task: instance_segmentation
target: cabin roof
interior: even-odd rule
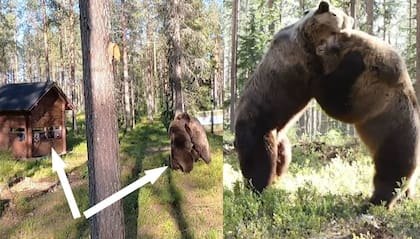
[[[56,90],[60,96],[62,96],[66,103],[66,110],[72,109],[72,106],[68,99],[62,90],[58,87],[56,83],[52,82],[36,82],[32,83],[25,83],[7,84],[1,87],[0,88],[0,111],[31,111],[45,94],[46,94],[51,90]]]

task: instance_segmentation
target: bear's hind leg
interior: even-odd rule
[[[370,202],[375,205],[381,205],[383,202],[387,208],[392,208],[395,203],[397,199],[396,197],[395,190],[398,186],[397,181],[397,179],[394,180],[389,178],[389,176],[376,173],[374,177],[374,192],[371,198],[370,197]]]
[[[418,137],[415,135],[410,133],[406,133],[400,127],[399,131],[390,134],[379,147],[374,157],[375,165],[374,187],[375,187],[373,195],[370,201],[377,206],[383,201],[388,209],[391,209],[401,196],[408,194],[413,193],[417,163],[417,147],[416,145],[417,139],[409,137],[411,136]],[[403,191],[397,194],[395,189],[399,188]],[[405,178],[405,184],[401,184]]]

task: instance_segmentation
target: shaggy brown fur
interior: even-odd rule
[[[419,136],[420,130],[419,109],[416,97],[405,64],[397,52],[389,45],[377,38],[360,31],[348,30],[329,39],[318,47],[317,52],[321,57],[327,75],[315,83],[314,87],[315,97],[325,111],[331,116],[342,121],[354,124],[359,135],[370,151],[375,162],[374,191],[370,201],[375,204],[380,204],[383,200],[388,208],[392,207],[399,197],[394,192],[404,177],[408,184],[401,189],[409,196],[413,195],[419,162]]]
[[[344,28],[351,27],[353,20],[341,11],[330,7],[328,3],[322,1],[317,8],[310,11],[298,22],[278,32],[272,41],[269,49],[247,84],[238,103],[235,125],[235,144],[239,157],[241,170],[245,178],[256,190],[261,191],[267,186],[271,184],[277,175],[285,172],[290,161],[290,146],[286,144],[276,135],[283,135],[288,123],[303,110],[311,98],[311,80],[315,74],[322,72],[322,67],[315,53],[316,47],[333,34],[340,32]]]
[[[181,113],[176,116],[169,126],[169,133],[171,141],[171,150],[170,167],[175,170],[179,169],[184,172],[190,172],[193,168],[193,163],[197,161],[200,157],[208,164],[211,160],[209,144],[205,130],[198,120],[194,117],[190,117],[187,113]]]

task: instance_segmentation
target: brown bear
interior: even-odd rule
[[[395,193],[395,188],[401,186],[402,177],[406,179],[407,183],[401,190],[411,197],[414,191],[419,162],[419,135],[420,131],[419,108],[413,87],[410,78],[403,60],[391,46],[379,39],[366,33],[354,30],[346,30],[341,33],[331,37],[317,47],[317,54],[321,57],[326,75],[314,81],[314,94],[316,99],[325,112],[334,118],[354,125],[361,139],[367,146],[374,160],[375,166],[374,191],[370,200],[374,205],[385,201],[387,208],[392,208],[400,195]]]
[[[285,172],[291,159],[290,147],[284,134],[288,123],[303,110],[311,98],[311,82],[313,77],[322,72],[322,66],[316,56],[316,46],[320,45],[333,34],[339,33],[342,29],[351,28],[353,24],[353,19],[340,10],[332,7],[327,2],[321,1],[318,7],[307,12],[301,20],[279,31],[274,37],[268,50],[252,76],[248,81],[238,103],[235,122],[235,145],[239,158],[241,171],[247,182],[258,191],[262,191],[266,186],[271,184],[276,177]]]
[[[170,167],[175,170],[179,169],[183,172],[189,173],[193,168],[193,164],[201,158],[208,164],[211,160],[210,149],[205,129],[195,117],[191,117],[188,113],[181,113],[176,115],[169,127],[169,134],[171,142],[171,146]]]

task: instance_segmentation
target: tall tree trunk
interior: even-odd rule
[[[145,94],[146,104],[148,119],[151,123],[153,121],[154,109],[155,111],[154,103],[155,105],[154,98],[154,89],[153,85],[154,81],[154,58],[153,45],[154,39],[152,36],[152,22],[150,14],[146,13],[147,22],[146,27],[146,36],[147,40],[146,47],[146,58],[145,56],[146,61],[145,82]]]
[[[69,23],[70,31],[70,37],[69,35],[70,41],[70,47],[69,51],[70,57],[70,74],[71,96],[71,100],[74,105],[76,100],[77,101],[76,93],[76,89],[75,68],[75,37],[74,33],[75,29],[74,30],[75,19],[73,7],[73,0],[69,0],[70,14],[70,25]],[[77,132],[78,130],[76,116],[76,111],[77,107],[73,107],[72,112],[72,131]]]
[[[270,23],[268,28],[271,34],[274,35],[275,31],[274,33],[275,29],[275,25],[274,21]],[[273,4],[274,0],[267,0],[267,6],[269,10],[270,11],[268,11],[270,15],[273,7]]]
[[[313,127],[314,129],[313,120],[313,115],[314,111],[313,102],[311,102],[311,104],[310,108],[307,112],[309,113],[308,118],[309,118],[307,123],[309,124],[309,133],[311,139],[313,136]]]
[[[223,82],[221,70],[221,44],[222,38],[221,40],[219,36],[215,36],[215,46],[213,50],[214,59],[213,78],[214,76],[213,89],[213,103],[216,108],[221,106],[219,105],[221,105],[219,94],[220,96],[221,85]]]
[[[387,20],[388,16],[387,11],[387,5],[386,0],[383,0],[383,12],[384,10],[383,19],[383,38],[384,42],[386,40],[387,26]]]
[[[133,82],[135,78],[133,72],[130,82],[130,98],[131,112],[130,112],[133,125],[133,127],[136,123],[135,112],[136,107],[134,102],[136,102],[135,99],[135,95],[134,84]]]
[[[86,133],[88,152],[89,192],[90,206],[94,205],[120,189],[120,175],[117,117],[114,92],[115,90],[111,63],[107,50],[110,40],[110,33],[111,29],[110,20],[111,12],[109,0],[83,1],[79,0],[80,11],[82,48],[83,60],[83,76],[85,93],[86,117]],[[121,201],[118,201],[94,216],[90,219],[91,239],[114,238],[124,238],[124,226],[123,213]]]
[[[157,76],[157,61],[156,56],[157,58],[156,42],[156,38],[153,32],[153,79],[152,83],[153,91],[153,114],[156,114],[157,112],[158,105],[157,104],[158,101],[156,95],[157,94],[155,90],[157,88],[154,86],[159,85],[157,81],[156,82]]]
[[[214,134],[214,114],[215,106],[216,86],[216,76],[215,71],[213,68],[213,73],[211,77],[211,101],[212,105],[211,110],[211,133]]]
[[[48,37],[48,22],[46,8],[47,8],[46,4],[46,0],[42,0],[43,16],[43,33],[44,43],[45,61],[45,68],[46,80],[49,81],[50,81],[50,69],[49,56]]]
[[[409,23],[408,30],[408,46],[407,51],[410,51],[412,43],[412,0],[409,0],[409,20],[408,25]]]
[[[308,9],[306,9],[306,4],[305,0],[299,0],[299,4],[301,11],[301,13],[305,13],[303,12]]]
[[[60,75],[60,79],[59,79],[61,83],[61,87],[64,87],[65,85],[65,72],[64,74],[65,66],[63,52],[63,27],[65,26],[60,26],[59,31],[58,37],[59,43],[59,47],[60,65],[60,71],[59,69]]]
[[[180,0],[170,0],[169,5],[168,34],[170,46],[171,49],[169,55],[169,77],[170,81],[173,86],[175,97],[175,103],[174,107],[175,115],[179,113],[184,111],[184,106],[183,102],[182,93],[181,80],[183,75],[182,66],[183,61],[181,45],[180,26],[181,13],[180,10]]]
[[[318,121],[318,125],[317,129],[318,127],[318,131],[321,135],[322,133],[322,110],[318,110],[318,118],[317,123]]]
[[[232,42],[231,65],[231,91],[230,114],[230,128],[231,132],[234,132],[235,114],[236,103],[237,71],[237,55],[238,33],[238,16],[239,0],[233,0],[232,15],[232,39],[231,44]]]
[[[313,116],[314,120],[313,123],[314,133],[314,137],[318,134],[319,130],[318,125],[319,127],[318,121],[318,117],[319,111],[316,107],[316,103],[314,100],[314,112]]]
[[[33,77],[32,68],[32,54],[29,50],[29,56],[27,56],[28,58],[28,65],[26,66],[27,72],[28,75],[26,80],[28,80],[25,82],[32,82]]]
[[[415,88],[417,99],[420,99],[420,0],[417,0],[416,3],[416,25],[417,23],[416,30],[416,79]]]
[[[131,115],[131,111],[130,90],[130,82],[128,71],[128,52],[126,39],[127,35],[127,26],[126,17],[125,4],[125,0],[121,1],[122,14],[121,19],[123,31],[122,41],[123,53],[123,70],[124,92],[124,98],[125,120],[125,130],[127,131],[131,131],[132,127],[133,127]]]
[[[367,22],[367,31],[369,34],[373,34],[373,14],[374,0],[366,0],[366,4]]]
[[[14,78],[15,76],[15,82],[18,82],[19,80],[19,63],[18,50],[17,31],[17,26],[15,26],[14,37],[14,48],[15,53],[14,55],[15,61],[14,59],[15,66],[15,70],[14,68],[15,73]]]
[[[350,5],[350,9],[351,15],[354,19],[354,28],[357,29],[358,29],[358,25],[357,12],[358,1],[356,0],[351,0]]]

